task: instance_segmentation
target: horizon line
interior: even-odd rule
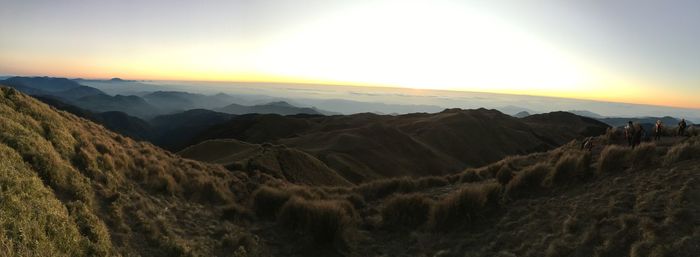
[[[603,103],[628,104],[632,105],[653,107],[672,108],[700,111],[700,106],[694,107],[667,105],[660,104],[640,103],[598,99],[555,96],[541,95],[522,93],[496,92],[494,91],[482,91],[451,89],[441,89],[414,87],[397,85],[385,85],[373,83],[331,82],[315,81],[311,80],[307,82],[301,81],[272,81],[250,80],[208,80],[186,79],[139,79],[125,78],[117,76],[107,78],[101,77],[64,77],[41,75],[7,75],[0,75],[1,77],[37,77],[64,78],[72,80],[84,79],[85,80],[91,80],[108,81],[112,79],[120,79],[129,82],[169,81],[178,82],[203,82],[226,83],[248,83],[271,84],[315,85],[324,86],[366,87],[371,88],[385,88],[392,89],[415,90],[437,91],[446,92],[458,92],[516,96],[533,97],[537,97],[555,99],[562,99],[584,101]]]

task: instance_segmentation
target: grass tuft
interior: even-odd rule
[[[419,227],[426,223],[430,217],[430,213],[434,204],[434,201],[424,196],[417,194],[409,194],[407,195],[396,195],[388,199],[381,210],[382,221],[384,227],[396,229],[406,229],[411,230]]]

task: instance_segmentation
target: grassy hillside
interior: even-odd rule
[[[46,105],[13,89],[3,87],[0,91],[0,170],[1,183],[0,222],[5,228],[0,235],[0,255],[15,256],[102,256],[123,255],[162,256],[231,254],[241,246],[254,253],[256,243],[243,227],[219,218],[222,214],[221,206],[235,204],[235,199],[248,197],[242,173],[235,175],[221,167],[183,159],[145,143],[140,143],[108,131],[98,125],[64,112],[57,112]]]
[[[616,145],[599,144],[591,153],[579,150],[576,142],[549,152],[511,157],[478,169],[468,169],[458,175],[417,179],[398,179],[380,180],[358,186],[303,189],[296,187],[262,188],[253,195],[254,206],[261,206],[256,213],[270,218],[267,226],[259,225],[261,238],[283,243],[272,249],[273,254],[283,256],[302,256],[331,254],[353,256],[653,256],[695,256],[700,249],[700,175],[696,172],[700,166],[700,137],[687,140],[669,139],[659,145],[645,144],[634,150]],[[314,224],[304,223],[317,215],[332,215],[328,223]],[[324,250],[323,245],[330,245],[334,250]]]

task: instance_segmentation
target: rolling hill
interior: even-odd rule
[[[535,117],[529,123],[496,111],[483,109],[471,110],[449,109],[435,114],[379,115],[370,113],[342,116],[311,116],[245,115],[236,117],[228,122],[214,126],[200,134],[196,141],[211,139],[231,138],[252,143],[268,143],[280,144],[307,152],[321,160],[345,178],[354,183],[380,178],[407,176],[421,176],[447,174],[468,167],[480,166],[500,159],[509,155],[524,154],[551,149],[576,138],[604,134],[608,126],[594,120],[573,115],[550,114],[552,120],[538,125]],[[566,125],[577,129],[563,129]]]

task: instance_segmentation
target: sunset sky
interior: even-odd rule
[[[541,95],[700,108],[700,0],[663,1],[644,0],[536,1],[331,1],[263,1],[99,0],[1,0],[0,6],[0,75],[41,75],[66,77],[171,80],[298,82],[309,83],[388,86]]]

